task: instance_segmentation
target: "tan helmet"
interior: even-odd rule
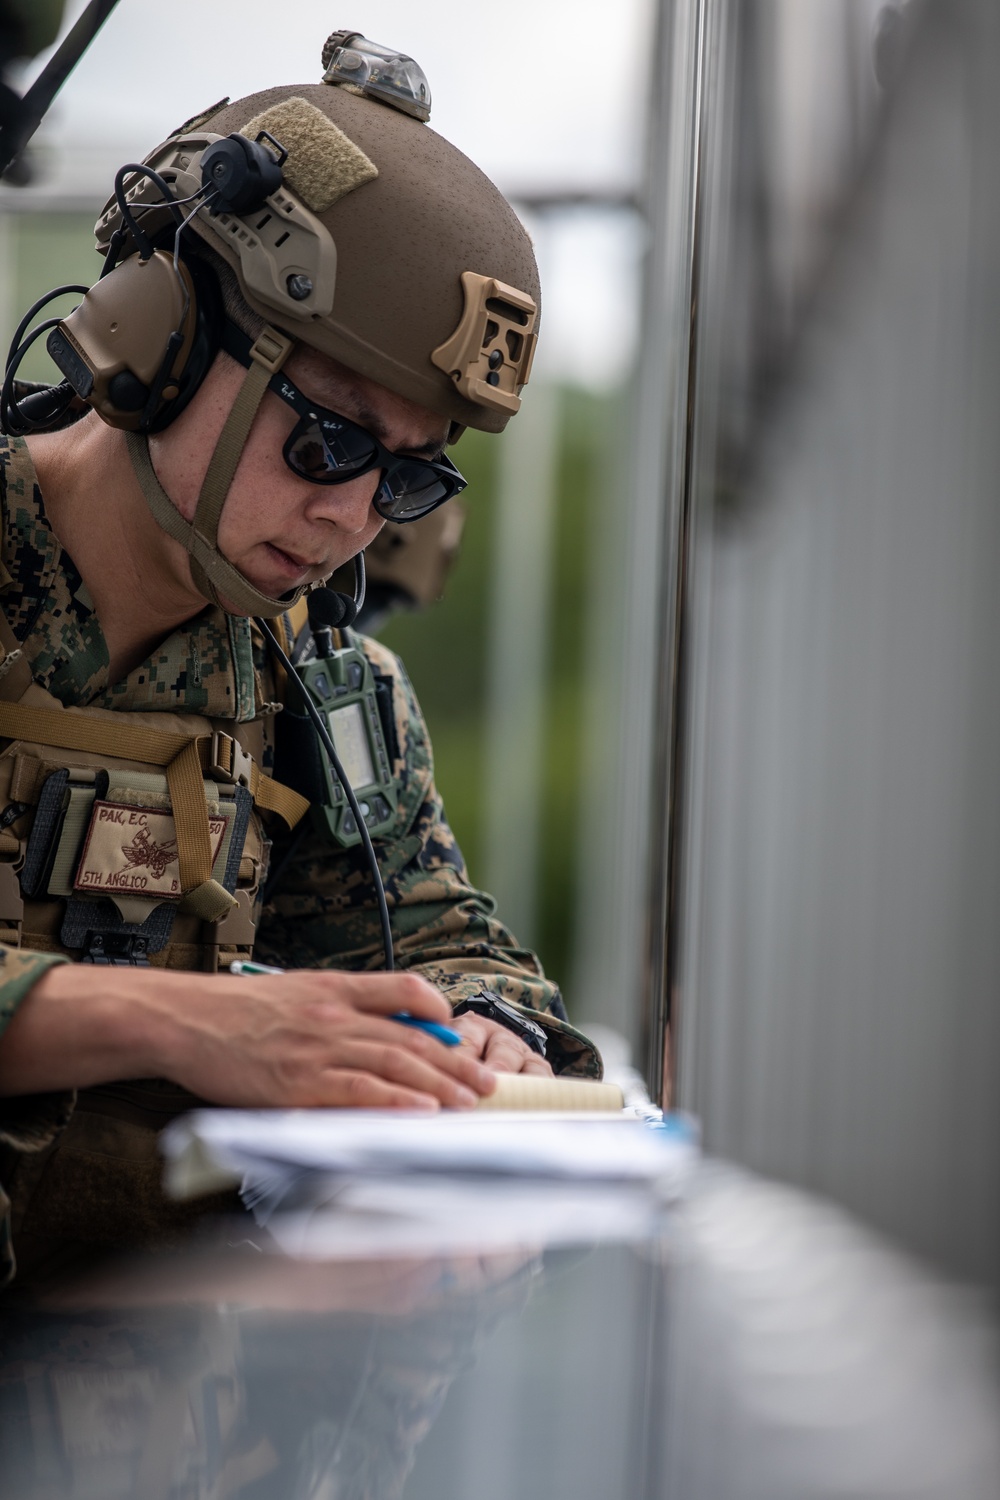
[[[266,298],[266,280],[249,277],[240,241],[226,215],[197,214],[189,226],[232,265],[249,307],[282,330],[458,425],[499,432],[517,409],[529,373],[537,330],[540,287],[530,237],[499,190],[464,154],[407,111],[408,92],[355,84],[343,58],[399,57],[347,31],[330,37],[324,55],[327,82],[279,87],[215,106],[145,158],[159,172],[176,156],[176,143],[239,133],[252,140],[264,131],[289,153],[283,165],[284,186],[333,238],[336,266],[331,309],[317,316],[312,301]],[[106,243],[119,220],[113,202],[97,226],[98,240]],[[138,186],[137,202],[156,196],[148,182]],[[424,76],[408,58],[407,83]]]

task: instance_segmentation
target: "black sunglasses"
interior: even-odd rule
[[[465,489],[468,483],[447,457],[425,460],[392,452],[362,426],[309,400],[284,373],[279,372],[270,379],[268,387],[300,417],[282,449],[285,464],[296,474],[316,484],[333,485],[346,482],[379,468],[383,473],[372,501],[375,509],[384,519],[400,524],[417,520]]]

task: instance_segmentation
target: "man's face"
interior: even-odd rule
[[[371,542],[384,523],[371,504],[381,475],[378,469],[340,485],[317,485],[294,474],[283,461],[282,448],[297,419],[293,411],[269,391],[261,403],[226,499],[219,524],[218,543],[222,554],[261,591],[273,597],[330,574]],[[435,458],[444,447],[448,421],[300,344],[286,362],[288,376],[307,397],[368,429],[390,450]],[[154,461],[162,483],[185,519],[192,519],[205,469],[246,372],[227,356],[219,356],[193,404],[154,445]]]

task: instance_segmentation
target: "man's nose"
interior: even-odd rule
[[[375,470],[339,485],[322,487],[319,494],[311,497],[310,512],[315,516],[321,516],[335,525],[337,529],[349,534],[360,533],[370,522],[372,502],[381,479],[381,471]]]

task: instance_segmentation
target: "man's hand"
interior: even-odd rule
[[[167,1077],[210,1103],[240,1107],[470,1108],[494,1087],[494,1063],[482,1066],[471,1047],[450,1048],[427,1034],[389,1019],[397,1010],[447,1025],[451,1009],[437,990],[415,974],[356,975],[332,971],[290,971],[283,975],[244,977],[69,964],[50,968],[28,994],[0,1041],[0,1095],[29,1094],[140,1077]]]
[[[451,1022],[486,1066],[495,1072],[537,1074],[552,1077],[552,1066],[511,1030],[499,1023],[471,1012],[467,1012]]]

